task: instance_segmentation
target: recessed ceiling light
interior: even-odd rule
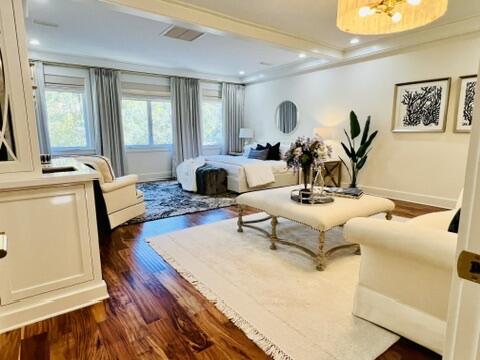
[[[420,4],[421,2],[421,0],[407,0],[407,3],[411,5],[416,6]]]
[[[353,38],[350,40],[350,44],[357,44],[361,41],[357,38]]]
[[[245,75],[245,71],[241,70],[240,72],[239,70],[239,75]]]
[[[307,55],[305,53],[301,53],[297,56],[300,58],[306,58]]]
[[[40,45],[40,42],[36,39],[31,39],[29,42],[30,45],[36,46]]]

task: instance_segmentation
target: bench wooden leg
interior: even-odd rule
[[[318,271],[322,271],[326,269],[327,258],[325,252],[324,245],[325,247],[325,232],[321,231],[319,235],[319,252],[317,258],[317,264],[316,268]]]
[[[277,217],[273,216],[272,215],[271,221],[271,225],[272,229],[270,237],[271,243],[270,248],[271,250],[275,250],[277,249],[276,244],[277,239],[278,241],[277,233],[277,229],[278,221]]]
[[[243,233],[243,226],[242,228],[243,222],[243,217],[244,207],[242,205],[238,205],[238,217],[237,224],[238,226],[237,231],[241,233],[242,231]]]
[[[386,214],[386,220],[392,220],[392,213],[391,211],[387,211]]]

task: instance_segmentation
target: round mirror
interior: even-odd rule
[[[278,105],[276,112],[276,123],[277,127],[281,132],[285,134],[289,134],[293,132],[296,128],[298,124],[298,109],[295,103],[291,101],[284,101]]]

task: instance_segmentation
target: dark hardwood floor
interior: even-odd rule
[[[0,335],[0,359],[33,359],[37,360],[48,359],[268,359],[266,355],[222,314],[154,252],[144,240],[145,238],[193,226],[236,217],[236,208],[226,208],[159,220],[137,225],[119,227],[108,238],[102,239],[101,251],[103,275],[111,297],[103,303],[45,320],[5,334]],[[385,360],[410,360],[441,359],[437,355],[405,339],[401,339],[378,359]],[[398,201],[396,215],[412,217],[440,209]]]

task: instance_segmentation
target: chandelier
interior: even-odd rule
[[[350,33],[368,35],[393,33],[413,29],[430,23],[444,15],[447,9],[448,0],[358,0],[338,0],[337,27],[341,30]]]

